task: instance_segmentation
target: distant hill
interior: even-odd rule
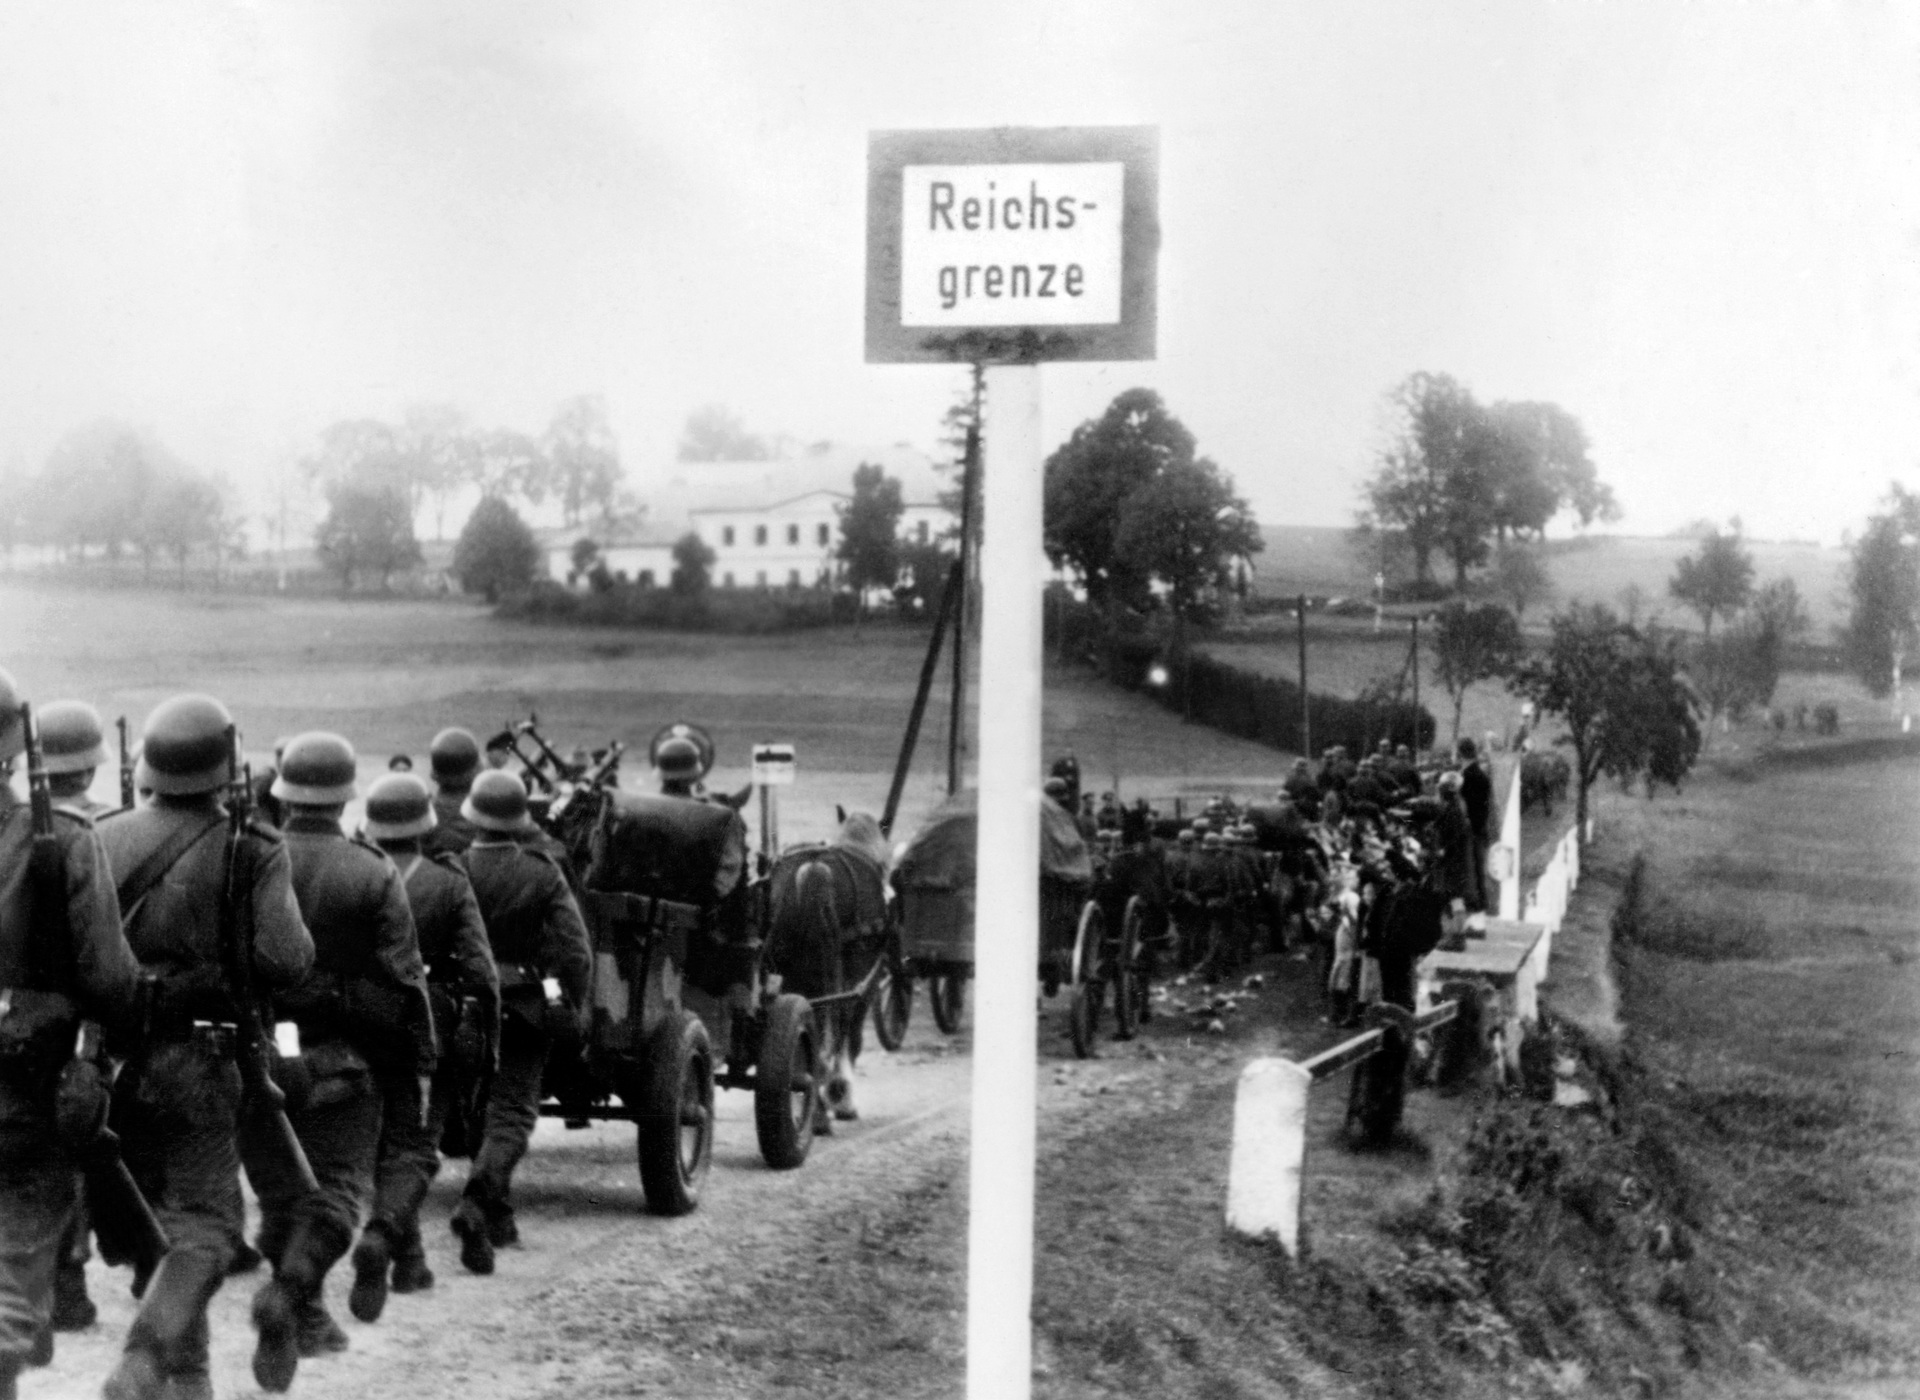
[[[1631,584],[1643,591],[1642,610],[1657,611],[1670,625],[1698,627],[1698,618],[1668,594],[1668,584],[1679,559],[1694,552],[1698,542],[1690,538],[1593,535],[1547,543],[1549,565],[1558,593],[1555,606],[1574,600],[1601,602],[1622,610],[1622,595]],[[1254,590],[1261,596],[1370,596],[1373,583],[1365,561],[1348,546],[1349,532],[1339,527],[1263,526],[1266,548],[1255,560]],[[1793,579],[1814,622],[1814,640],[1829,640],[1832,629],[1844,623],[1848,607],[1846,584],[1847,550],[1812,543],[1748,541],[1758,584],[1782,576]]]

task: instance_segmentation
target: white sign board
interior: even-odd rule
[[[1125,165],[1115,161],[1049,164],[973,164],[907,165],[902,172],[900,287],[901,323],[910,327],[939,327],[1118,324],[1122,308],[1122,218],[1124,210]]]
[[[752,757],[752,781],[757,786],[793,785],[795,766],[794,749],[791,744],[764,744],[754,746]]]

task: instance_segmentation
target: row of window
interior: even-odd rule
[[[798,546],[802,541],[802,527],[795,523],[786,525],[786,544]],[[832,526],[826,523],[819,523],[816,528],[818,545],[825,546],[832,543]],[[736,527],[726,524],[721,531],[721,543],[723,547],[733,547],[736,543]],[[754,539],[755,546],[766,546],[769,540],[769,528],[765,525],[753,526]],[[930,535],[929,522],[922,520],[917,523],[915,535],[918,543],[929,543]]]
[[[801,571],[796,569],[788,570],[787,583],[789,587],[797,588],[802,586]],[[722,586],[730,588],[737,586],[736,575],[729,570],[721,575]],[[756,571],[755,586],[763,588],[768,587],[769,581],[767,570]]]

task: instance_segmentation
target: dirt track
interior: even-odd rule
[[[294,1395],[375,1400],[451,1395],[480,1400],[543,1395],[690,1393],[678,1380],[682,1362],[700,1354],[653,1324],[664,1314],[682,1316],[781,1276],[836,1220],[894,1200],[924,1179],[964,1161],[970,1058],[949,1048],[928,1028],[915,1027],[899,1055],[870,1049],[860,1064],[861,1122],[839,1126],[798,1172],[774,1173],[762,1166],[755,1146],[750,1095],[721,1092],[714,1166],[701,1207],[692,1216],[666,1221],[643,1213],[630,1126],[606,1122],[578,1132],[544,1120],[515,1184],[524,1245],[500,1252],[497,1274],[482,1280],[461,1270],[445,1222],[464,1176],[464,1163],[449,1163],[425,1209],[429,1253],[439,1283],[428,1293],[393,1298],[377,1326],[353,1322],[343,1304],[350,1275],[344,1263],[328,1282],[329,1305],[353,1338],[349,1352],[301,1365]],[[105,1271],[96,1261],[89,1278],[102,1320],[89,1332],[61,1336],[55,1367],[26,1377],[24,1395],[96,1395],[133,1315],[125,1271]],[[258,1277],[232,1280],[213,1307],[216,1389],[221,1396],[257,1394],[248,1367],[252,1338],[245,1311]]]

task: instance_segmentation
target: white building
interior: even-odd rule
[[[714,586],[749,588],[814,587],[838,576],[839,510],[851,501],[855,468],[870,462],[901,483],[903,506],[901,534],[906,541],[935,542],[957,524],[954,514],[940,505],[939,495],[953,487],[923,451],[902,445],[877,450],[820,444],[777,460],[734,462],[678,462],[639,488],[647,507],[645,526],[598,542],[610,569],[633,580],[665,584],[672,573],[672,542],[691,529],[715,554],[711,575]],[[571,568],[572,539],[547,538],[551,576],[565,583]]]

